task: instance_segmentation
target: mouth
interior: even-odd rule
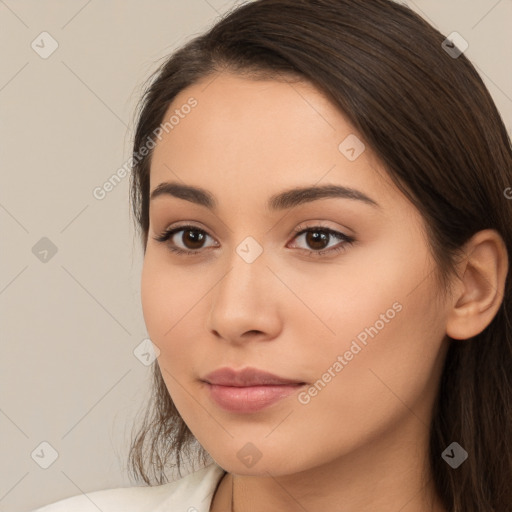
[[[220,407],[230,412],[247,413],[259,411],[293,394],[299,389],[307,384],[303,381],[281,377],[261,370],[250,368],[246,368],[241,371],[237,371],[231,368],[222,368],[205,376],[202,380],[206,385],[210,398]]]

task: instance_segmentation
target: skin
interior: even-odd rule
[[[434,277],[435,266],[427,241],[422,217],[393,184],[369,147],[352,162],[337,147],[350,133],[362,138],[328,99],[308,83],[253,80],[224,72],[189,87],[176,97],[165,118],[193,96],[199,104],[156,144],[151,162],[150,191],[166,180],[202,187],[216,196],[217,212],[170,195],[157,197],[150,204],[150,227],[142,274],[141,298],[148,334],[160,351],[158,360],[167,388],[184,421],[213,459],[228,472],[217,488],[211,508],[215,512],[231,510],[233,477],[235,512],[325,510],[351,512],[392,512],[445,511],[433,490],[427,468],[428,427],[449,340],[446,335],[462,340],[478,334],[490,323],[501,303],[508,262],[505,246],[498,234],[490,230],[478,233],[469,243],[450,293],[443,295]],[[403,308],[355,355],[308,404],[299,403],[298,392],[254,414],[227,412],[211,400],[201,377],[225,365],[238,369],[251,366],[313,385],[351,345],[352,341],[398,301]],[[269,196],[292,187],[328,184],[354,187],[378,202],[379,209],[353,199],[325,198],[273,213],[264,208]],[[306,234],[296,235],[293,230],[299,226],[314,228],[319,224],[357,239],[340,252],[315,256],[307,253],[344,244],[333,236],[323,244],[309,245]],[[180,231],[168,242],[157,242],[154,237],[185,220],[208,234],[202,243],[190,244],[190,232]],[[264,251],[253,263],[247,263],[235,250],[248,235],[254,238]],[[250,441],[262,455],[257,463],[248,468],[236,453]],[[168,249],[173,240],[177,247],[199,251],[193,256],[174,254]]]

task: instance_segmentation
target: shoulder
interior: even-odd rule
[[[178,510],[198,512],[208,512],[214,490],[225,472],[217,463],[212,463],[197,471],[191,473],[178,480],[158,486],[130,487],[95,491],[65,499],[42,507],[31,512],[96,512],[100,511],[105,512],[153,512],[174,511],[173,505]]]

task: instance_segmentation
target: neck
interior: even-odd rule
[[[436,493],[426,459],[428,439],[426,433],[421,443],[416,439],[406,442],[407,436],[393,440],[381,437],[361,448],[323,465],[292,474],[276,475],[266,471],[258,476],[226,474],[223,504],[219,499],[218,506],[211,508],[211,512],[267,512],[274,509],[283,512],[295,512],[299,510],[328,510],[332,512],[397,512],[447,512]]]

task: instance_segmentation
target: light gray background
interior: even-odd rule
[[[128,176],[101,201],[93,198],[92,189],[103,184],[130,156],[135,104],[141,92],[141,86],[163,56],[215,22],[217,17],[236,4],[231,0],[136,0],[82,1],[0,0],[0,141],[1,147],[0,219],[2,234],[0,280],[1,334],[0,442],[0,511],[21,512],[83,492],[132,485],[125,470],[130,428],[149,392],[150,370],[134,356],[133,350],[147,337],[139,299],[142,255],[129,218]],[[466,55],[476,64],[510,130],[512,123],[512,77],[511,0],[418,0],[406,2],[446,35],[456,30],[470,43]],[[48,31],[60,46],[47,60],[40,57],[30,45],[42,31]],[[58,457],[48,469],[42,469],[30,455],[45,440],[58,452]],[[45,236],[58,248],[56,254],[43,263],[31,250]]]

